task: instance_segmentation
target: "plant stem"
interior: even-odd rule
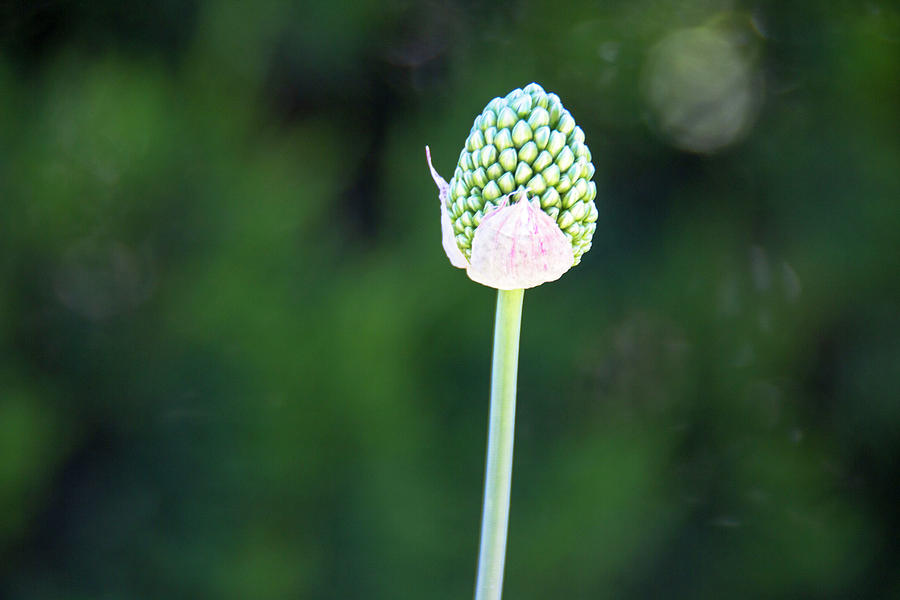
[[[513,290],[499,290],[495,321],[489,425],[481,537],[477,578],[474,600],[501,600],[508,524],[513,450],[518,355],[522,308],[524,289]]]

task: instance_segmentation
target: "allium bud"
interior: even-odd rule
[[[475,120],[450,183],[445,182],[432,166],[428,152],[428,163],[439,190],[444,248],[453,265],[467,270],[473,280],[498,289],[528,288],[556,279],[580,261],[583,254],[590,249],[598,215],[595,203],[596,187],[591,180],[595,170],[581,130],[555,94],[545,92],[539,84],[531,83],[523,89],[516,89],[503,98],[494,98]]]

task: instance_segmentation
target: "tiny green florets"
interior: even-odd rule
[[[555,220],[572,245],[576,265],[590,248],[598,214],[595,203],[596,187],[591,180],[595,172],[590,151],[584,142],[584,133],[561,103],[557,94],[547,93],[536,83],[531,83],[523,89],[516,89],[503,98],[494,98],[475,120],[450,183],[450,195],[448,209],[457,244],[467,259],[471,259],[471,246],[475,230],[486,213],[498,205],[502,197],[524,186],[530,198],[539,198],[542,210]]]

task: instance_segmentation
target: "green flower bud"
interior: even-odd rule
[[[491,145],[487,145],[482,148],[479,154],[480,163],[483,165],[490,165],[495,162],[498,156],[498,152],[495,146]],[[569,167],[564,167],[560,166],[561,170],[565,170]],[[571,150],[569,150],[569,154],[571,157]]]
[[[532,83],[503,97],[494,98],[476,118],[460,157],[457,170],[450,182],[447,211],[455,238],[449,238],[451,244],[455,241],[465,260],[471,260],[472,237],[484,218],[498,208],[522,201],[516,194],[521,194],[554,221],[572,245],[575,265],[590,247],[598,212],[595,204],[596,186],[590,181],[595,171],[584,133],[556,94],[548,93],[538,84]]]
[[[513,105],[513,109],[520,118],[526,118],[531,113],[532,107],[532,100],[530,95],[526,94],[516,100]]]
[[[536,129],[534,133],[534,141],[536,145],[539,150],[544,150],[547,146],[549,139],[551,131],[549,127],[545,125]]]
[[[463,180],[453,178],[454,183],[451,189],[452,198],[466,197],[469,188],[468,188]]]
[[[546,150],[550,153],[552,157],[556,157],[566,144],[566,137],[561,131],[553,130],[550,135]]]
[[[559,121],[561,113],[565,110],[557,96],[554,103],[554,98],[555,94],[550,94],[550,106],[549,110],[550,120],[550,126],[555,128]]]
[[[470,151],[474,151],[479,149],[483,147],[485,143],[483,133],[481,129],[477,129],[472,132],[467,140],[466,149]]]
[[[566,145],[556,157],[556,163],[562,172],[567,171],[574,162],[575,159],[574,152]],[[493,149],[493,147],[489,146],[482,150],[482,157],[486,149]]]
[[[502,192],[497,182],[498,181],[490,181],[487,186],[483,190],[482,196],[487,200],[494,200],[498,198],[502,195]]]
[[[538,155],[538,150],[537,146],[533,141],[529,141],[518,150],[518,159],[529,163],[533,163]],[[541,168],[535,167],[539,170]]]
[[[533,138],[533,131],[524,120],[520,120],[514,125],[512,132],[512,139],[516,147],[520,148],[523,146]]]
[[[484,168],[480,167],[472,172],[472,176],[473,184],[468,187],[484,188],[487,183],[488,179],[487,175]]]
[[[503,128],[498,132],[493,141],[493,143],[498,150],[502,151],[513,146],[513,142],[510,130],[509,128]]]
[[[540,173],[531,178],[526,185],[528,191],[535,195],[542,195],[547,188],[546,182],[545,181]]]
[[[576,141],[579,143],[583,144],[585,140],[584,132],[580,127],[576,126],[573,131],[571,135],[569,136],[569,140],[570,144]]]
[[[533,172],[530,166],[525,162],[519,162],[516,169],[515,174],[515,179],[517,183],[521,185],[526,183],[532,176]]]
[[[560,174],[559,167],[554,164],[550,164],[550,165],[542,169],[541,168],[542,174],[546,183],[551,186],[556,186],[560,179]],[[476,176],[474,179],[477,185],[478,180]]]
[[[561,114],[557,129],[562,133],[567,136],[574,130],[575,126],[575,121],[568,112],[569,111],[565,111]]]
[[[536,107],[529,116],[527,120],[529,126],[534,130],[549,125],[549,114],[543,107]]]
[[[577,180],[581,177],[584,164],[576,161],[568,170],[565,174],[572,180]]]
[[[518,160],[515,148],[510,147],[502,151],[498,159],[499,164],[508,172],[516,169]]]
[[[577,201],[569,210],[573,216],[576,222],[584,220],[587,213],[587,209],[585,203],[581,201]]]
[[[504,194],[510,194],[515,190],[516,186],[516,182],[513,176],[510,172],[506,172],[500,177],[498,181],[498,185]]]
[[[532,97],[534,100],[535,105],[547,109],[550,105],[550,100],[547,94],[542,91],[532,93]]]
[[[534,168],[538,171],[542,171],[553,165],[553,157],[548,151],[544,150],[538,155],[533,160],[533,164]],[[557,173],[559,169],[557,166]]]
[[[499,128],[511,128],[517,122],[518,118],[516,112],[507,106],[504,106],[498,115],[497,126]]]
[[[562,202],[562,206],[564,209],[568,209],[574,205],[581,197],[580,191],[576,185],[563,195]]]
[[[589,213],[586,218],[585,221],[590,224],[595,224],[599,215],[596,206],[593,202],[588,204]]]
[[[561,202],[560,196],[556,189],[550,186],[541,196],[541,204],[542,208],[546,209],[559,206]]]
[[[497,131],[496,127],[491,126],[484,130],[484,139],[486,144],[494,144],[495,138]]]

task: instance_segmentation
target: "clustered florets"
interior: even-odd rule
[[[430,152],[426,149],[429,167],[439,191],[443,248],[452,264],[467,271],[470,278],[482,284],[501,289],[530,288],[556,279],[580,261],[583,254],[590,249],[598,215],[595,203],[596,187],[591,179],[595,171],[583,132],[555,94],[547,93],[535,82],[522,89],[516,89],[505,97],[493,99],[475,120],[449,185],[431,165]]]
[[[459,158],[458,165],[449,183],[450,195],[448,209],[457,245],[467,258],[471,258],[471,246],[475,230],[485,215],[496,206],[501,197],[524,187],[530,197],[538,198],[542,210],[555,220],[571,243],[576,264],[590,247],[598,215],[595,203],[596,187],[591,180],[595,172],[590,151],[584,141],[584,133],[564,107],[556,94],[548,93],[537,83],[531,83],[523,89],[516,89],[503,98],[494,98],[475,120]]]

